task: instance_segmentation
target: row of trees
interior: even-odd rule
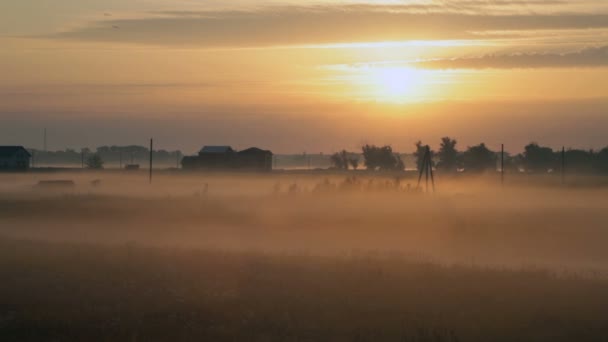
[[[49,165],[60,164],[79,164],[84,160],[86,164],[91,156],[95,155],[107,163],[117,164],[121,162],[124,164],[141,163],[146,163],[149,159],[149,148],[142,146],[131,145],[127,146],[102,146],[95,149],[83,148],[79,150],[72,149],[68,149],[56,151],[44,151],[33,149],[29,150],[33,155],[35,164],[45,164]],[[180,151],[168,151],[162,150],[153,150],[153,156],[156,162],[162,164],[176,165],[183,155]]]
[[[443,137],[441,141],[439,150],[436,152],[431,149],[431,158],[433,166],[437,169],[442,171],[453,172],[460,170],[465,170],[471,172],[480,172],[492,169],[496,170],[498,157],[497,153],[491,150],[483,143],[474,146],[470,146],[463,152],[458,151],[457,146],[457,141],[449,137]],[[426,146],[420,141],[416,143],[416,151],[414,154],[417,164],[417,169],[420,169],[423,161],[424,153],[426,153]]]
[[[549,147],[545,147],[535,143],[530,143],[525,147],[524,152],[516,155],[505,153],[504,158],[504,166],[506,171],[521,172],[539,172],[543,173],[561,169],[563,162],[569,170],[581,172],[608,172],[608,146],[600,151],[571,149],[564,151],[555,151]],[[492,151],[483,143],[468,147],[462,151],[458,150],[456,140],[445,136],[441,141],[438,151],[430,150],[433,167],[440,171],[447,172],[465,171],[470,172],[482,172],[488,170],[499,170],[500,152]],[[400,156],[394,152],[390,146],[364,145],[361,154],[344,151],[335,154],[331,156],[332,165],[337,169],[348,170],[350,165],[355,170],[359,165],[359,156],[363,156],[365,167],[369,170],[405,170],[405,164]],[[415,145],[416,149],[414,153],[417,169],[420,171],[427,145],[419,141]]]
[[[362,147],[362,152],[365,167],[369,170],[396,171],[403,171],[405,168],[405,164],[398,154],[394,153],[391,146],[384,146],[380,147],[373,145],[366,145]],[[348,152],[344,150],[331,155],[330,160],[335,169],[344,170],[348,170],[350,166],[354,170],[358,169],[360,162],[360,155],[356,153]]]

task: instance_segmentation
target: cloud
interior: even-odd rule
[[[480,39],[479,32],[497,30],[550,30],[608,28],[608,14],[600,13],[556,14],[512,14],[506,15],[474,13],[466,6],[468,2],[454,2],[451,6],[424,5],[337,5],[265,7],[247,11],[159,12],[143,18],[105,20],[91,23],[82,27],[45,36],[52,39],[158,45],[165,46],[185,46],[210,48],[231,47],[253,47],[379,41],[446,39]],[[488,2],[495,5],[503,2]],[[112,29],[119,26],[120,30]]]
[[[430,60],[416,63],[420,67],[432,69],[478,69],[491,68],[502,69],[525,68],[560,68],[583,67],[608,67],[608,46],[592,47],[575,52],[558,54],[559,53],[530,53],[494,55],[486,55],[478,57]]]

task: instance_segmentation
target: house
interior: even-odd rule
[[[0,146],[0,170],[26,170],[30,168],[30,162],[32,155],[22,146]]]
[[[272,168],[272,152],[253,147],[239,152],[233,149],[229,146],[204,146],[196,156],[187,156],[182,159],[182,167],[186,170],[243,170],[270,171]]]
[[[271,151],[267,150],[263,150],[255,147],[251,147],[251,148],[238,152],[238,163],[241,168],[246,169],[250,169],[264,171],[271,171],[272,167],[273,155]]]

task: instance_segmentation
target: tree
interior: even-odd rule
[[[349,160],[349,162],[351,166],[354,170],[357,170],[359,165],[359,158],[357,157],[351,157]]]
[[[440,146],[440,148],[437,154],[440,161],[437,164],[437,168],[445,171],[454,172],[458,169],[458,152],[456,148],[457,141],[448,137],[443,137]]]
[[[592,170],[597,157],[593,150],[587,151],[574,149],[570,149],[565,152],[565,156],[566,166],[569,171],[588,172]]]
[[[558,163],[559,159],[558,154],[554,153],[552,149],[548,147],[540,147],[537,143],[533,142],[525,146],[525,150],[523,154],[523,163],[524,167],[527,172],[533,172],[537,171],[546,172],[550,169],[555,168]]]
[[[100,154],[94,154],[90,156],[87,158],[86,163],[87,168],[92,169],[103,169],[103,165],[104,163],[102,159],[99,155]]]
[[[400,158],[394,154],[391,147],[389,146],[378,147],[374,145],[366,145],[362,147],[364,159],[364,164],[368,170],[399,170],[399,162]]]
[[[337,169],[344,170],[348,170],[349,164],[350,162],[348,157],[348,153],[344,150],[340,152],[334,153],[330,158],[330,160],[335,168]]]
[[[594,169],[599,172],[601,172],[608,173],[608,146],[597,153],[595,157],[594,165]]]
[[[415,142],[416,150],[414,153],[414,158],[415,156],[416,162],[417,170],[421,170],[424,159],[427,149],[427,145],[423,145],[421,141]],[[431,151],[430,149],[431,165],[434,166],[433,160],[435,153],[432,149]]]
[[[464,152],[463,157],[464,165],[466,171],[477,172],[482,172],[489,169],[493,169],[496,170],[496,153],[490,150],[486,147],[484,143],[482,143],[476,146],[468,147],[467,151]]]
[[[395,166],[395,169],[399,171],[404,171],[406,167],[404,162],[401,157],[402,156],[396,155],[397,162]]]

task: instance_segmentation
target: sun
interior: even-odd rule
[[[348,65],[339,65],[328,68],[333,74],[328,79],[338,86],[333,89],[347,97],[366,102],[371,101],[377,102],[396,103],[426,102],[444,98],[453,91],[451,86],[457,82],[456,75],[449,71],[439,70],[419,69],[409,65],[394,65],[378,63],[380,64]]]
[[[426,94],[427,86],[426,76],[424,71],[409,67],[379,67],[368,69],[366,77],[372,94],[378,100],[394,102],[406,102],[418,99]]]

